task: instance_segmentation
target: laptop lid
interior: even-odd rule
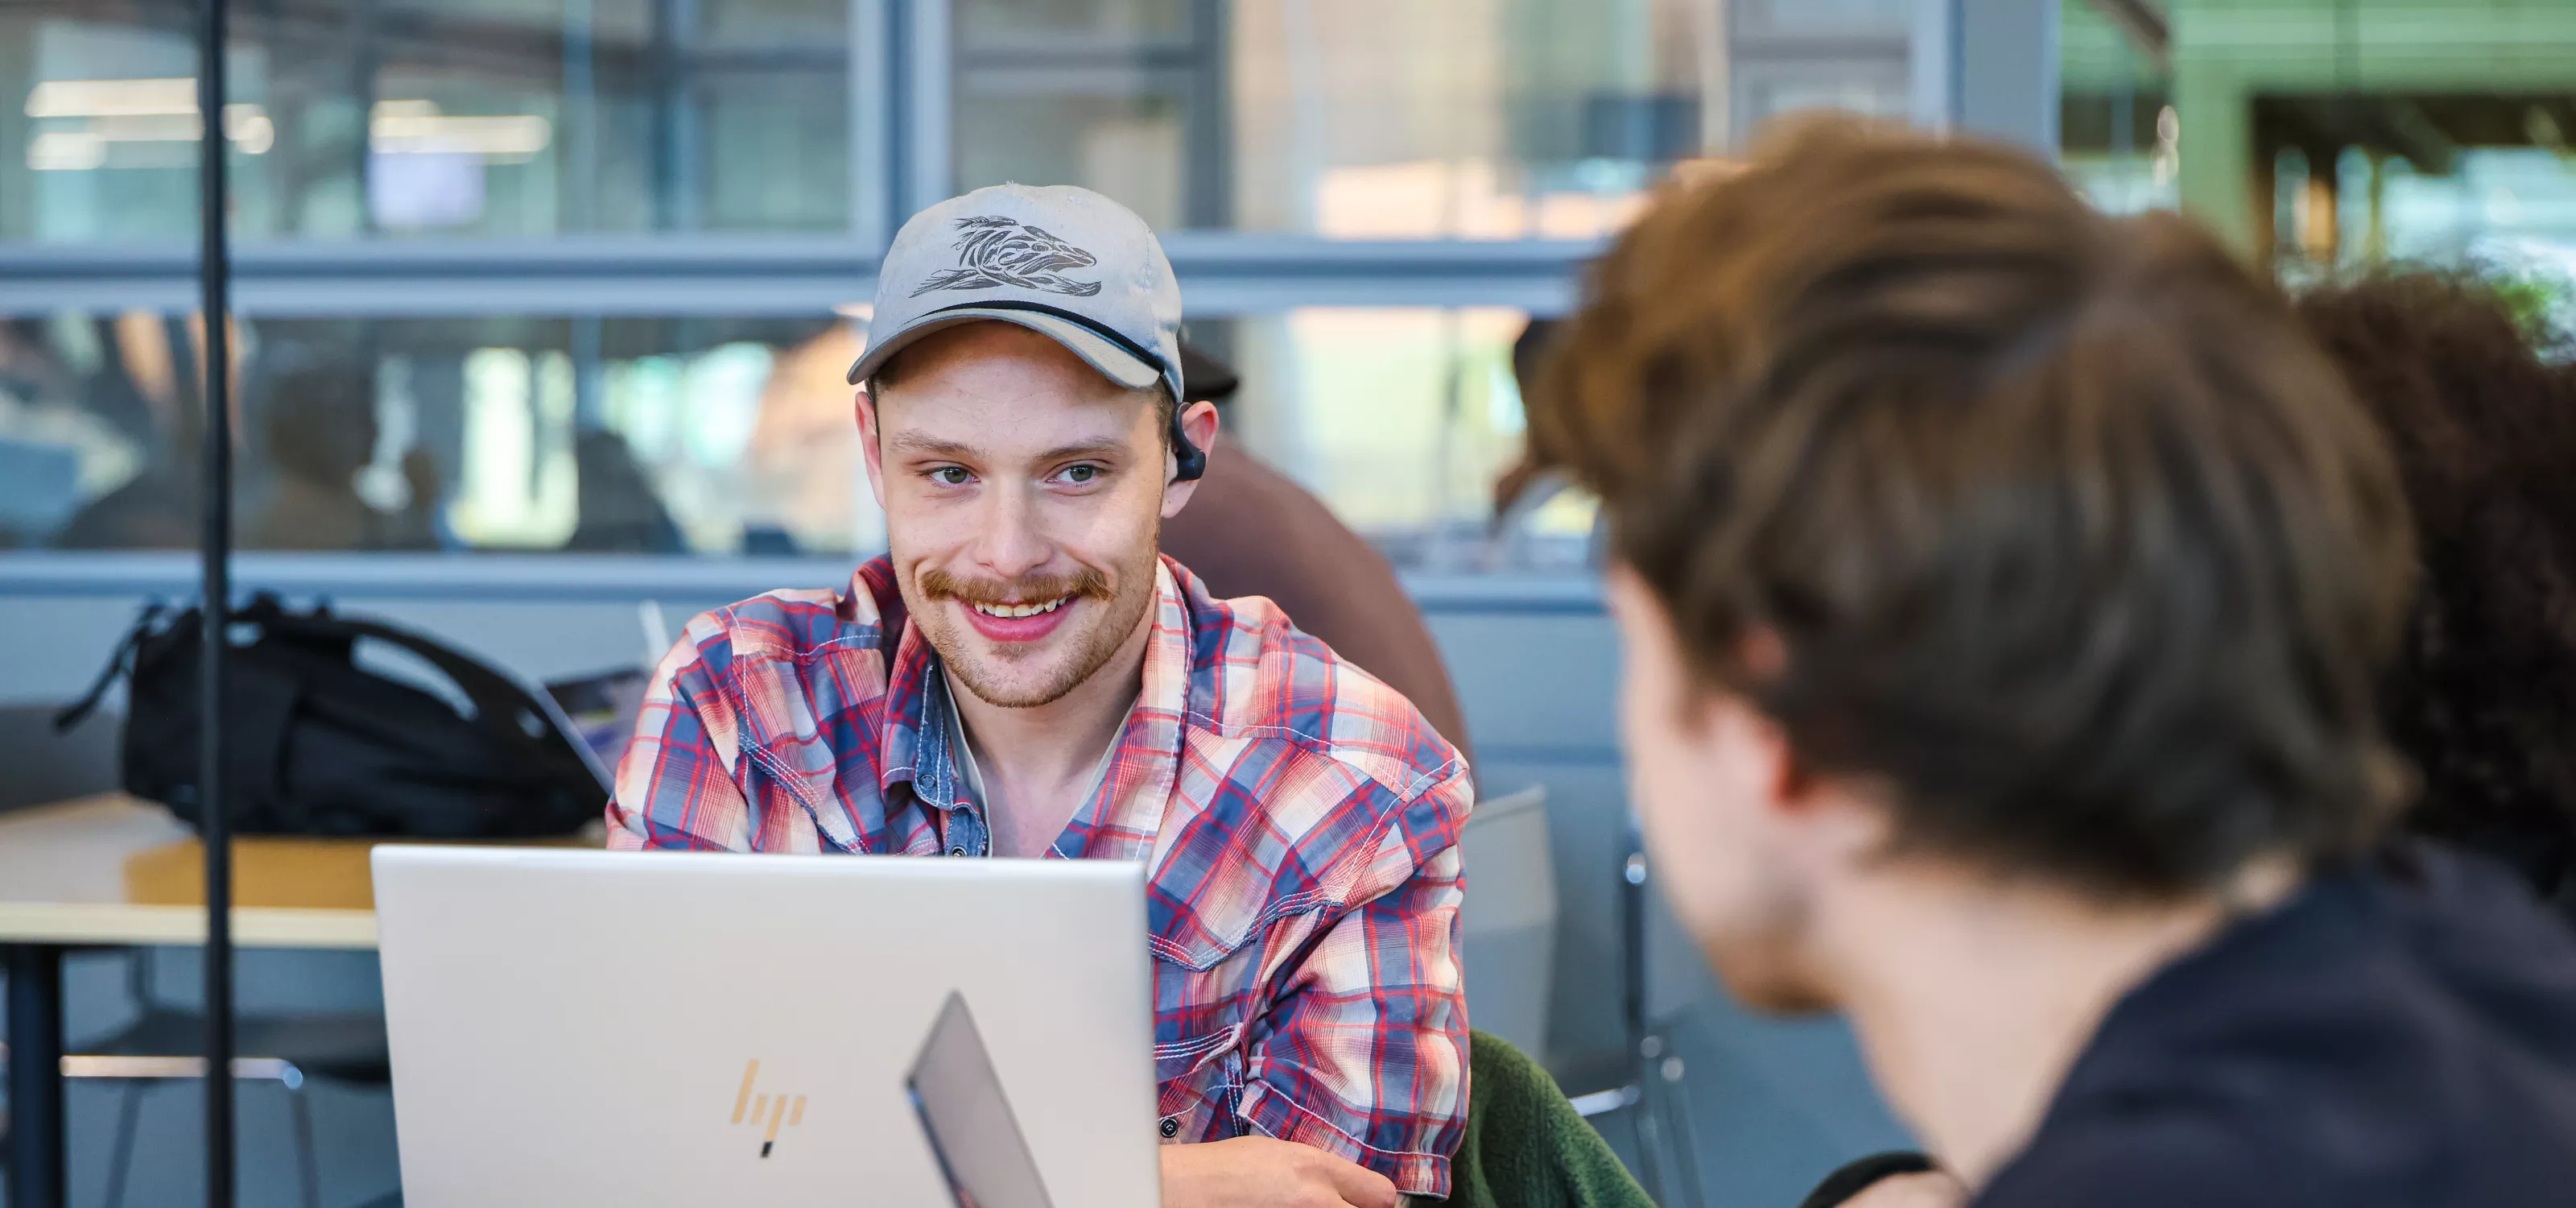
[[[1159,1200],[1148,961],[1142,866],[1115,862],[641,853],[380,846],[373,859],[405,1203],[417,1208],[594,1202],[939,1205],[955,1202],[913,1096],[966,1120],[998,1109],[1015,1136],[993,1156],[982,1137],[951,1152],[981,1208],[1133,1208]]]

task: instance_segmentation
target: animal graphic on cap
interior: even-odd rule
[[[937,290],[962,290],[1011,287],[1087,297],[1099,293],[1101,283],[1073,281],[1061,275],[1063,270],[1095,266],[1096,257],[1040,228],[1005,217],[987,215],[961,218],[956,224],[963,233],[956,244],[960,267],[934,274],[911,292],[913,297]]]

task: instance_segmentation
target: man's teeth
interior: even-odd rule
[[[997,604],[975,603],[973,607],[984,614],[1002,618],[1020,618],[1044,614],[1053,611],[1062,605],[1065,599],[1059,598],[1040,604]]]

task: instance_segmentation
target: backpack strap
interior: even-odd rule
[[[165,605],[155,600],[144,607],[134,625],[113,651],[106,665],[81,699],[57,713],[52,722],[55,732],[64,733],[77,726],[95,710],[112,684],[131,673],[134,655],[144,640],[153,634],[168,611]]]

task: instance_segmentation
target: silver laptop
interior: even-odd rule
[[[1143,869],[1120,862],[649,854],[386,845],[373,858],[401,1169],[408,1208],[594,1203],[815,1205],[959,1208],[1135,1208],[1159,1202]]]

